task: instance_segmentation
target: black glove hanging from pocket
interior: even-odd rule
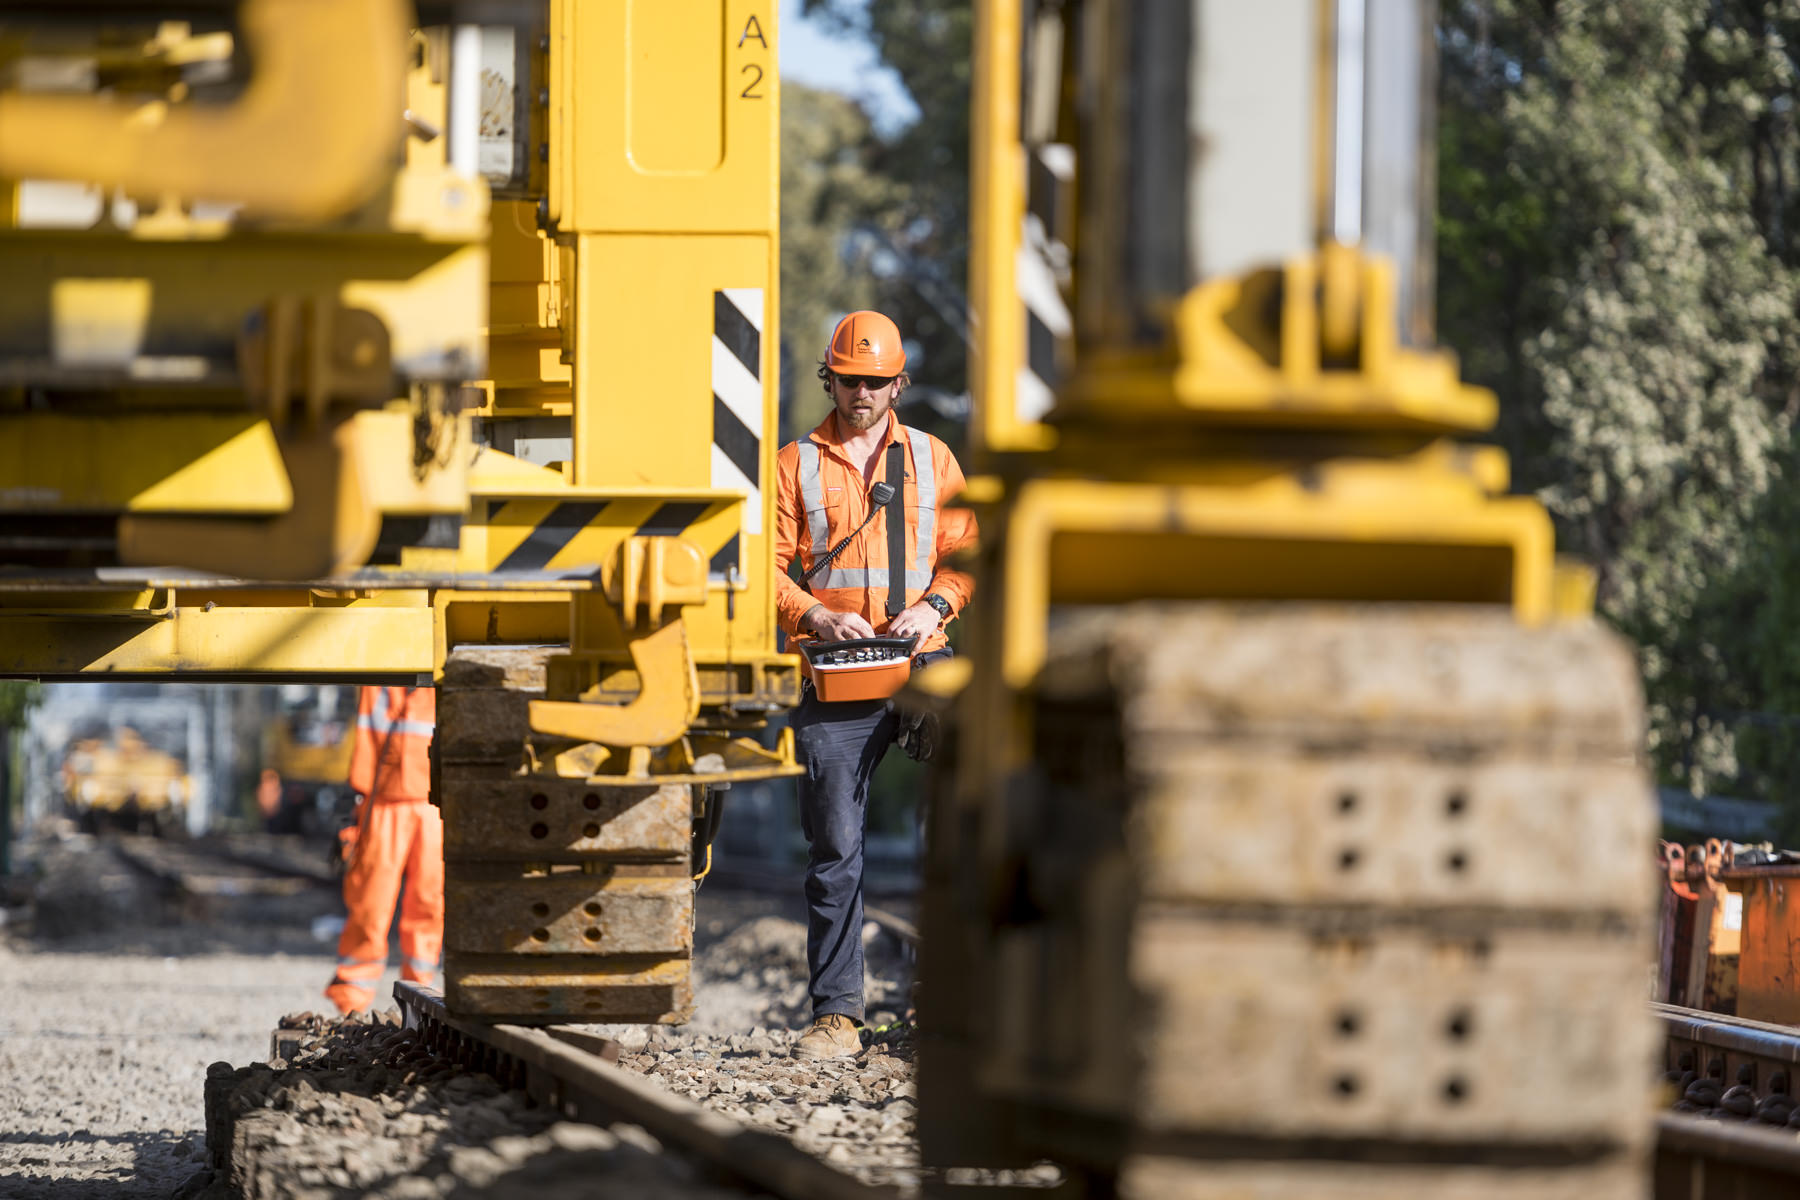
[[[934,712],[923,709],[911,710],[899,710],[895,738],[896,743],[907,756],[915,761],[924,762],[932,759],[942,739],[941,718]],[[933,663],[954,657],[949,646],[915,656],[912,662],[914,674]]]
[[[940,718],[932,711],[900,712],[895,741],[900,749],[913,761],[928,762],[934,755],[941,736]]]

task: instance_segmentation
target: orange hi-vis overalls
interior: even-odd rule
[[[862,615],[879,636],[888,628],[889,552],[886,519],[878,514],[812,582],[810,595],[785,574],[797,553],[803,574],[857,527],[869,513],[871,485],[885,481],[889,446],[899,440],[905,447],[903,504],[905,513],[905,607],[917,602],[929,591],[949,602],[953,616],[961,612],[973,594],[973,577],[943,565],[950,554],[975,541],[975,520],[969,510],[944,507],[966,486],[962,470],[947,447],[931,434],[904,426],[890,412],[886,436],[876,452],[868,480],[846,455],[835,411],[806,436],[780,449],[777,462],[776,539],[777,616],[780,627],[791,637],[803,635],[798,622],[815,604]],[[942,626],[914,649],[918,654],[944,646],[946,639]]]
[[[444,898],[443,832],[440,811],[430,803],[429,747],[435,726],[435,690],[431,688],[363,687],[360,692],[357,730],[348,783],[360,795],[357,836],[342,887],[348,915],[339,940],[337,973],[325,992],[342,1013],[370,1009],[387,960],[389,926],[405,880],[405,892],[398,927],[403,979],[426,983],[434,982],[443,940]]]

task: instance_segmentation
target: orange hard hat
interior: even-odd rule
[[[906,359],[899,332],[893,321],[877,311],[860,310],[849,314],[840,320],[833,333],[826,357],[826,366],[831,370],[843,373],[895,377],[904,370]]]

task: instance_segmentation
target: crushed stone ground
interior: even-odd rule
[[[792,1046],[808,1015],[805,925],[784,917],[766,914],[743,922],[696,954],[701,1012],[687,1028],[597,1027],[626,1046],[619,1065],[655,1079],[670,1090],[751,1127],[787,1137],[803,1149],[866,1181],[916,1189],[920,1181],[915,1131],[916,1093],[910,1028],[899,1023],[911,974],[901,947],[881,934],[865,937],[868,968],[865,989],[870,1028],[864,1031],[864,1050],[852,1059],[810,1060],[793,1057]]]
[[[287,1021],[303,1030],[293,1058],[236,1069],[222,1062],[209,1069],[207,1104],[208,1172],[177,1194],[183,1200],[222,1200],[240,1196],[258,1200],[333,1200],[353,1196],[385,1200],[423,1200],[428,1197],[492,1200],[528,1195],[537,1200],[571,1200],[596,1195],[721,1199],[747,1194],[716,1183],[664,1149],[643,1129],[622,1123],[607,1128],[565,1121],[487,1076],[438,1059],[422,1047],[391,1010],[369,1023],[306,1014]]]
[[[352,1025],[316,1016],[334,953],[308,929],[338,907],[332,888],[297,895],[175,902],[89,837],[49,838],[29,850],[42,875],[29,937],[15,928],[0,945],[0,1069],[13,1086],[0,1095],[0,1194],[10,1198],[291,1196],[314,1200],[354,1196],[462,1198],[524,1194],[559,1200],[606,1174],[629,1195],[730,1195],[733,1190],[663,1155],[643,1130],[562,1123],[481,1075],[450,1068],[428,1072],[409,1052],[409,1033],[383,1025]],[[804,906],[797,889],[790,895],[703,889],[697,906],[697,1018],[686,1027],[593,1026],[626,1046],[620,1064],[736,1120],[779,1135],[868,1181],[919,1187],[911,1038],[904,1021],[911,982],[909,956],[897,940],[867,927],[869,1031],[856,1058],[813,1063],[790,1055],[807,1015]],[[271,1032],[284,1015],[307,1030],[306,1048],[291,1062],[267,1066]],[[206,1146],[208,1066],[217,1125],[228,1108],[229,1144]],[[1057,1174],[1047,1167],[1014,1181],[1049,1184]]]
[[[201,1170],[203,1155],[202,1083],[208,1063],[223,1059],[246,1062],[266,1056],[272,1019],[283,1011],[312,1006],[332,969],[333,947],[315,942],[308,931],[313,917],[333,911],[337,900],[326,887],[301,896],[255,899],[204,913],[172,897],[89,836],[68,833],[16,848],[21,862],[38,871],[35,905],[8,907],[0,941],[0,1128],[0,1195],[10,1200],[124,1200],[168,1196]]]

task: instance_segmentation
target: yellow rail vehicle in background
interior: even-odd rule
[[[131,832],[147,831],[161,833],[179,829],[192,796],[193,782],[184,765],[175,757],[147,743],[135,730],[123,725],[106,738],[86,738],[68,747],[60,767],[64,806],[87,833],[107,828]]]
[[[246,0],[241,4],[0,5],[0,268],[9,280],[0,320],[0,675],[434,683],[441,689],[437,765],[448,840],[447,996],[455,1012],[512,1019],[682,1020],[690,1006],[691,892],[726,785],[795,771],[791,743],[761,744],[768,715],[798,701],[798,662],[775,652],[771,543],[778,293],[776,11],[742,0],[704,10],[642,3]]]
[[[322,840],[332,838],[353,813],[356,798],[347,782],[355,743],[357,690],[349,687],[295,685],[277,691],[273,713],[263,726],[260,750],[261,771],[256,795],[257,809],[266,831],[299,835]]]

